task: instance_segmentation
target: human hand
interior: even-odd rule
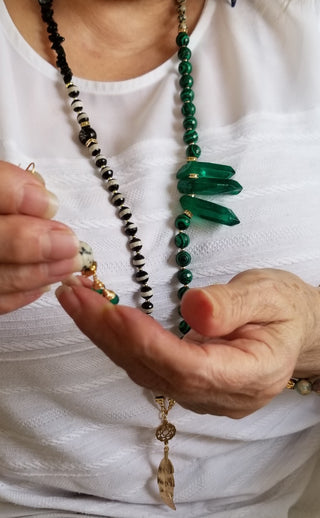
[[[68,227],[50,219],[55,215],[58,205],[56,197],[47,191],[42,183],[33,175],[11,164],[1,161],[0,166],[1,187],[0,192],[0,314],[7,313],[32,302],[48,290],[47,286],[62,279],[73,272],[81,270],[81,261],[77,255],[79,244],[76,237]]]
[[[122,306],[114,306],[84,285],[89,281],[76,280],[74,285],[61,287],[56,291],[59,301],[81,330],[118,365],[125,369],[134,382],[157,393],[170,396],[183,406],[196,412],[240,418],[250,414],[265,405],[284,389],[293,372],[298,376],[309,376],[320,372],[320,294],[317,289],[305,283],[293,274],[279,270],[267,269],[247,271],[236,276],[226,285],[216,285],[201,289],[191,289],[184,295],[181,305],[182,314],[192,329],[182,340],[165,330],[155,321],[138,310]]]

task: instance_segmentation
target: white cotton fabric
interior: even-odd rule
[[[234,10],[223,0],[208,0],[191,40],[199,136],[203,160],[228,163],[237,169],[236,178],[245,188],[239,196],[220,199],[240,217],[241,225],[229,228],[195,220],[190,230],[194,286],[227,282],[234,274],[250,268],[281,268],[295,273],[314,286],[320,283],[320,68],[319,3],[311,0],[293,0],[283,13],[279,1],[240,0]],[[159,518],[173,514],[159,500],[154,476],[163,450],[153,435],[159,416],[150,392],[138,387],[81,334],[56,301],[53,290],[28,307],[0,317],[0,516],[6,518],[65,518],[74,516],[125,518]],[[242,420],[194,414],[176,406],[169,415],[179,431],[170,448],[175,467],[177,518],[319,518],[319,463],[316,471],[320,440],[320,398],[313,394],[306,398],[286,390],[266,407]],[[77,139],[78,129],[67,103],[65,89],[56,70],[36,54],[20,36],[0,0],[0,158],[25,167],[33,160],[50,188],[61,200],[57,219],[71,225],[80,239],[91,243],[98,263],[101,278],[119,293],[123,304],[136,305],[137,295],[124,234],[91,163]],[[138,225],[154,292],[155,318],[168,329],[176,325],[174,218],[180,212],[174,172],[185,162],[177,88],[177,60],[175,56],[155,70],[132,80],[113,83],[97,83],[76,78],[84,105]]]

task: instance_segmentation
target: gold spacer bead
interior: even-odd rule
[[[196,179],[200,177],[199,176],[197,173],[193,173],[189,174],[188,178],[192,179]]]
[[[295,387],[296,382],[292,379],[290,379],[287,384],[286,387],[288,389],[293,390]]]
[[[98,143],[97,140],[98,139],[92,138],[88,140],[85,145],[87,146],[85,147],[89,147],[92,144],[96,144]]]
[[[187,157],[187,162],[197,161],[197,158],[195,157]]]
[[[186,215],[190,218],[192,218],[193,214],[190,212],[192,211],[186,210],[184,212],[185,216]]]
[[[90,122],[88,121],[83,121],[85,122],[81,122],[80,125],[82,127],[90,126]]]

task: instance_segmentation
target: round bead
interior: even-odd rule
[[[192,280],[193,276],[191,271],[187,269],[182,269],[178,271],[177,276],[180,283],[186,285],[189,284]]]
[[[302,379],[296,383],[295,388],[300,395],[307,395],[311,393],[312,391],[312,385],[308,380]]]
[[[87,114],[84,112],[80,112],[77,116],[77,120],[80,125],[83,122],[89,122],[89,118]]]
[[[106,165],[107,165],[107,158],[104,156],[100,154],[98,154],[95,158],[95,162],[96,166],[100,168]]]
[[[145,284],[148,282],[149,278],[148,273],[146,271],[140,270],[135,274],[135,277],[138,283]]]
[[[188,286],[184,286],[180,288],[177,293],[179,300],[181,300],[183,296],[186,292],[187,291],[190,289]]]
[[[183,138],[183,139],[186,144],[190,144],[194,143],[198,141],[198,133],[194,130],[187,130],[184,135]]]
[[[125,200],[124,196],[120,193],[116,193],[112,195],[111,202],[117,207],[122,206],[125,201]]]
[[[132,250],[136,252],[140,251],[142,247],[142,243],[140,239],[135,237],[131,239],[130,238],[129,244],[129,248]]]
[[[175,245],[179,248],[184,248],[188,246],[190,242],[190,238],[189,237],[186,233],[181,232],[175,236]]]
[[[149,314],[151,314],[153,310],[153,304],[149,301],[145,301],[141,306],[142,309],[144,313]]]
[[[135,236],[135,235],[137,232],[137,227],[134,223],[130,222],[127,222],[125,225],[124,230],[127,235],[131,236]]]
[[[318,378],[312,382],[312,389],[315,393],[320,394],[320,377]]]
[[[153,290],[147,285],[145,285],[141,287],[140,291],[142,298],[147,299],[145,300],[152,298],[153,294]]]
[[[179,83],[182,89],[183,88],[191,88],[193,85],[193,79],[191,75],[187,74],[185,75],[184,75],[180,78]]]
[[[145,264],[145,259],[143,255],[138,253],[136,254],[135,254],[132,260],[132,262],[133,266],[138,267],[143,267]]]
[[[185,46],[189,44],[189,37],[187,33],[185,32],[179,32],[176,38],[176,43],[178,47],[180,47]]]
[[[73,111],[78,112],[82,112],[83,110],[83,105],[81,100],[75,99],[77,100],[72,101],[71,106],[73,110]]]
[[[191,221],[191,218],[185,214],[181,214],[179,215],[178,215],[175,221],[175,225],[179,230],[183,230],[187,229],[190,225]]]
[[[88,148],[92,156],[98,156],[101,151],[101,150],[98,144],[94,142],[92,142],[89,146]]]
[[[195,129],[197,126],[197,120],[196,118],[192,116],[189,116],[184,119],[183,124],[184,128],[187,130]]]
[[[108,180],[112,178],[113,176],[113,171],[106,166],[105,166],[101,168],[100,173],[103,180]]]
[[[178,52],[178,59],[182,61],[186,61],[190,60],[192,54],[190,49],[187,47],[181,47]]]
[[[93,251],[90,245],[83,241],[79,241],[79,255],[81,259],[82,263],[82,268],[80,269],[84,268],[89,269],[94,262]]]
[[[118,295],[114,294],[116,295],[111,299],[109,300],[112,304],[116,305],[118,304],[120,299],[119,299]]]
[[[118,191],[119,187],[119,186],[116,179],[111,178],[107,183],[107,188],[109,192],[113,192]]]
[[[191,62],[187,61],[181,61],[183,62],[179,63],[178,69],[180,74],[183,75],[187,74],[191,74],[192,70],[192,66]]]
[[[130,210],[127,206],[122,206],[119,211],[119,216],[121,220],[129,220],[132,216],[132,214]]]
[[[199,158],[201,154],[201,149],[198,145],[194,144],[192,144],[188,146],[186,150],[186,156],[188,157],[192,157]]]
[[[97,137],[95,130],[89,126],[86,126],[82,128],[79,133],[79,138],[80,142],[84,145],[86,145],[86,142],[90,139],[96,139],[96,135]]]
[[[191,262],[191,256],[188,252],[184,251],[180,251],[176,256],[176,264],[177,262],[178,266],[183,267],[188,266]]]
[[[182,102],[192,102],[194,99],[194,91],[190,88],[185,88],[187,89],[183,89],[180,94],[180,98]]]
[[[69,97],[73,98],[77,98],[78,97],[80,92],[79,91],[78,87],[72,83],[70,83],[67,88],[67,92]]]
[[[182,320],[179,324],[179,330],[182,334],[186,334],[191,328],[190,327],[187,323],[186,321]]]
[[[196,108],[194,104],[190,102],[185,102],[187,103],[184,103],[181,109],[181,111],[184,117],[189,117],[194,115],[196,111]]]

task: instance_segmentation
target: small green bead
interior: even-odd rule
[[[183,61],[179,63],[178,70],[181,75],[190,74],[191,74],[192,70],[192,66],[191,62],[187,61]]]
[[[176,256],[176,262],[180,267],[184,267],[189,265],[191,262],[191,256],[188,252],[184,251],[180,251]]]
[[[195,114],[196,108],[194,104],[190,102],[186,102],[188,103],[184,103],[181,109],[182,114],[186,117],[191,116],[192,116]]]
[[[183,122],[183,126],[186,130],[195,129],[197,126],[197,120],[196,118],[192,116],[189,116],[185,118]]]
[[[190,238],[189,238],[188,234],[181,232],[175,236],[175,243],[178,248],[182,249],[188,246],[190,242]]]
[[[191,218],[185,214],[181,214],[179,215],[178,215],[175,221],[175,225],[179,230],[183,230],[187,229],[190,225],[191,221]]]
[[[92,287],[93,291],[94,291],[99,294],[102,295],[103,295],[104,291],[104,289],[93,289]]]
[[[183,296],[190,288],[188,286],[184,286],[180,288],[177,293],[179,300],[181,300]]]
[[[184,335],[189,332],[191,328],[190,327],[187,323],[186,321],[182,320],[179,324],[179,331]]]
[[[185,47],[181,47],[178,52],[178,58],[182,61],[186,61],[190,60],[192,54],[190,49],[188,47],[184,46]]]
[[[187,269],[182,269],[178,271],[177,276],[180,283],[181,281],[181,284],[185,285],[189,284],[192,280],[193,276],[191,271]]]
[[[180,32],[179,32],[176,38],[176,43],[178,47],[180,47],[185,46],[189,44],[189,37],[187,33],[182,31]]]
[[[185,88],[191,88],[193,85],[193,78],[190,74],[186,74],[181,77],[179,81],[179,85],[184,89]]]
[[[185,88],[187,89],[183,89],[180,94],[180,98],[182,102],[192,102],[194,99],[194,91],[190,88]]]
[[[201,154],[201,148],[196,144],[192,144],[188,146],[186,150],[186,156],[188,157],[192,157],[199,158]],[[189,104],[191,104],[190,102]]]
[[[183,139],[186,144],[190,144],[194,143],[198,141],[198,133],[194,130],[189,130],[184,133]]]
[[[307,395],[311,393],[312,391],[312,386],[311,382],[305,379],[301,379],[295,384],[295,388],[300,395]]]
[[[119,299],[118,295],[114,295],[116,296],[114,298],[110,300],[111,303],[115,305],[119,303]]]

